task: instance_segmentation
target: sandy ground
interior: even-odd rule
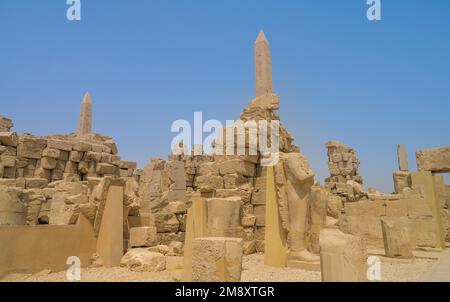
[[[82,269],[81,276],[81,282],[97,282],[101,281],[118,282],[159,282],[163,281],[174,282],[181,280],[182,268],[182,257],[167,257],[167,270],[155,273],[144,273],[132,272],[125,268],[90,268]],[[263,261],[264,257],[263,254],[253,254],[255,255],[244,256],[242,276],[242,281],[255,282],[320,282],[321,279],[320,272],[306,271],[297,269],[285,268],[279,268],[265,267]],[[420,258],[416,258],[413,262],[407,261],[385,259],[381,256],[381,275],[382,281],[392,282],[393,281],[421,281],[424,275],[428,274],[436,262],[437,253],[422,253]],[[46,272],[42,272],[37,274],[11,274],[0,281],[47,282],[67,282],[66,272],[50,273]]]

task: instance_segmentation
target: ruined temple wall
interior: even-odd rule
[[[395,217],[408,217],[410,232],[412,236],[414,246],[439,247],[439,237],[437,221],[433,215],[432,211],[423,192],[420,189],[415,191],[410,190],[407,194],[401,194],[381,195],[369,194],[369,199],[350,203],[345,203],[344,208],[344,213],[340,218],[339,225],[340,229],[345,233],[363,237],[367,239],[369,244],[375,246],[383,247],[383,237],[381,225],[381,218],[386,216]]]

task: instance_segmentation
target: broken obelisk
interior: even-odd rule
[[[272,71],[270,53],[270,47],[268,42],[263,31],[261,30],[256,40],[254,45],[255,59],[255,71],[256,93],[256,97],[269,93],[272,93]]]
[[[92,129],[92,103],[90,94],[86,93],[84,97],[81,105],[79,121],[78,131],[77,133],[81,136],[86,135],[91,133]]]

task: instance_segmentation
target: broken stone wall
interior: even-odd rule
[[[369,244],[380,247],[383,246],[383,237],[381,225],[381,217],[399,216],[408,218],[411,236],[415,246],[439,247],[439,234],[437,234],[437,223],[421,189],[412,190],[410,189],[401,194],[392,194],[388,195],[376,194],[369,194],[369,199],[350,203],[345,203],[344,208],[344,212],[340,219],[339,225],[341,230],[345,233],[360,236],[367,239]]]
[[[330,177],[325,180],[325,187],[329,189],[334,194],[341,197],[344,202],[351,202],[360,200],[365,194],[362,186],[363,180],[358,171],[360,163],[359,159],[357,158],[355,150],[336,141],[331,141],[326,144],[328,159],[328,165],[330,173]]]

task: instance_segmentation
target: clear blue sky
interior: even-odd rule
[[[244,0],[211,1],[135,0],[82,0],[82,21],[72,23],[66,19],[66,0],[0,0],[0,114],[13,118],[18,132],[30,132],[37,135],[73,132],[76,128],[80,103],[84,92],[91,91],[94,107],[94,131],[113,136],[116,140],[123,158],[135,160],[142,166],[153,156],[167,157],[173,135],[170,131],[171,123],[177,119],[193,120],[193,111],[202,111],[205,119],[227,120],[236,118],[254,94],[253,71],[253,42],[262,27],[271,43],[274,89],[281,97],[280,114],[283,122],[292,133],[321,181],[328,175],[325,145],[326,140],[339,140],[355,148],[362,162],[361,171],[366,184],[388,192],[392,191],[392,171],[396,169],[396,144],[403,143],[408,147],[411,168],[415,169],[414,152],[419,149],[450,145],[450,0],[382,0],[382,22],[369,22],[366,17],[366,0],[337,1],[325,0],[292,1]]]

